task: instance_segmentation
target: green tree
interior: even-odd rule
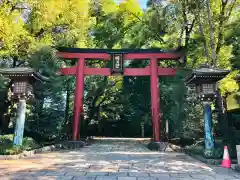
[[[95,21],[90,18],[88,13],[89,5],[89,1],[75,1],[61,0],[57,2],[55,1],[37,1],[33,0],[19,1],[4,1],[1,2],[0,13],[0,35],[1,47],[0,52],[1,66],[8,67],[19,67],[29,66],[34,68],[49,77],[49,82],[42,85],[38,84],[35,88],[38,99],[37,105],[29,116],[29,126],[28,130],[32,131],[33,129],[42,135],[47,131],[51,134],[47,136],[52,136],[56,132],[51,130],[57,127],[59,131],[59,127],[63,121],[56,109],[63,106],[64,98],[65,85],[66,79],[59,81],[59,79],[56,75],[56,71],[62,64],[56,56],[54,50],[49,46],[61,46],[82,47],[86,47],[89,45],[88,34],[89,26]],[[58,115],[51,119],[56,119],[58,126],[46,126],[49,120],[49,114]],[[2,114],[5,116],[9,116],[8,106],[10,105],[7,96],[4,96],[6,104],[4,104],[5,110]],[[44,108],[47,99],[50,103]],[[7,88],[3,93],[7,94]],[[44,130],[40,128],[41,125],[44,129]],[[0,118],[2,120],[7,118]]]

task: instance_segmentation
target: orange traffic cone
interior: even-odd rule
[[[231,162],[228,150],[228,147],[226,146],[224,146],[224,152],[223,159],[221,165],[223,168],[231,168]]]

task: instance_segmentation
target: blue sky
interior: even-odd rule
[[[142,8],[146,8],[147,0],[138,0],[140,5]],[[117,0],[115,1],[120,2],[122,0]]]
[[[146,8],[147,0],[138,0],[142,8]]]

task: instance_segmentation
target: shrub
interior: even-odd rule
[[[13,139],[14,135],[12,134],[8,134],[10,135],[0,135],[0,154],[3,155],[13,155],[18,154],[24,151],[24,150],[28,150],[35,149],[40,147],[33,139],[28,137],[24,137],[23,141],[23,145],[21,147],[19,146],[14,146],[13,143]]]

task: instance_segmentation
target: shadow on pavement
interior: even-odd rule
[[[120,140],[120,143],[117,139],[115,142],[103,141],[98,141],[79,150],[71,151],[63,151],[65,150],[40,154],[36,154],[35,156],[17,160],[5,160],[0,163],[0,180],[181,180],[185,180],[204,179],[208,180],[221,179],[240,179],[240,175],[232,170],[224,169],[214,166],[209,166],[203,163],[197,161],[182,153],[167,153],[153,152],[148,150],[145,145],[138,142]]]

